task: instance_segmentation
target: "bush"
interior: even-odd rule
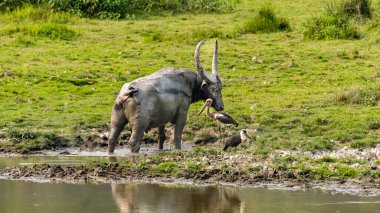
[[[49,0],[49,5],[53,10],[78,14],[85,17],[91,17],[103,19],[112,19],[127,18],[136,13],[157,12],[167,11],[178,12],[194,11],[199,12],[226,12],[232,10],[236,2],[235,0],[191,0],[187,1],[179,0],[158,1],[154,0],[116,0],[112,1],[106,0]]]
[[[12,129],[9,131],[9,135],[11,138],[18,139],[23,139],[21,140],[30,139],[35,139],[39,137],[39,133],[38,132],[34,132],[29,130],[17,129]]]
[[[350,88],[344,89],[333,96],[333,101],[337,104],[341,104],[339,103],[350,105],[360,105],[373,106],[377,105],[380,100],[380,86],[372,87],[366,87],[364,88],[355,86]]]
[[[341,178],[352,178],[356,177],[359,173],[358,171],[353,168],[351,168],[347,166],[341,165],[337,165],[335,168],[337,176]]]
[[[14,45],[18,47],[30,47],[35,45],[35,39],[34,41],[33,37],[26,35],[22,35],[18,36],[15,40]]]
[[[168,174],[174,173],[177,169],[178,171],[178,165],[173,162],[163,162],[161,163],[154,168],[154,172],[155,171],[159,173],[163,173]]]
[[[273,9],[269,7],[264,7],[259,10],[259,14],[254,17],[253,19],[246,22],[240,30],[239,28],[240,33],[268,33],[282,31],[288,31],[291,29],[289,23],[286,19],[277,17]]]
[[[27,29],[28,33],[33,36],[39,37],[43,37],[52,39],[63,40],[72,40],[79,35],[78,33],[68,28],[67,26],[59,24],[52,23],[48,23],[46,24],[40,25],[36,25]]]
[[[47,0],[1,0],[0,3],[0,10],[1,12],[12,11],[17,10],[15,9],[21,8],[28,5],[39,5],[45,3],[47,3]]]
[[[226,38],[226,35],[221,31],[217,29],[208,27],[199,27],[199,28],[191,30],[191,31],[179,34],[172,37],[173,40],[176,40],[180,42],[194,43],[199,41],[203,39],[205,39],[220,38],[218,39]]]
[[[306,151],[323,150],[332,150],[334,147],[334,142],[330,141],[332,140],[324,139],[319,139],[321,140],[316,140],[305,143],[301,145],[302,149]]]
[[[49,0],[49,5],[54,11],[67,12],[74,14],[78,14],[78,15],[86,17],[91,17],[105,19],[109,18],[110,19],[115,19],[124,18],[126,13],[131,10],[130,5],[128,1],[118,0],[113,1],[99,0]]]
[[[66,147],[67,146],[69,141],[67,139],[57,135],[53,134],[47,134],[43,136],[40,146],[40,149],[51,149],[55,148]]]
[[[182,0],[167,0],[163,1],[151,0],[75,0],[2,0],[0,3],[0,11],[4,12],[11,11],[30,5],[33,6],[39,6],[44,5],[46,6],[54,11],[66,12],[86,17],[105,19],[115,19],[128,18],[135,14],[150,13],[154,13],[166,11],[170,11],[175,13],[182,12],[199,12],[208,13],[213,12],[220,13],[232,11],[238,0],[190,0],[186,1]]]
[[[380,129],[380,120],[379,118],[375,119],[376,118],[372,118],[368,120],[367,121],[367,125],[369,130],[376,130]]]
[[[306,29],[304,33],[304,36],[309,39],[327,40],[332,39],[359,39],[361,36],[357,29],[352,23],[349,18],[342,16],[331,14],[333,15],[325,15],[317,17],[313,17],[306,25]]]
[[[324,40],[333,39],[360,39],[361,36],[357,28],[353,23],[353,18],[372,18],[372,9],[370,0],[347,0],[338,5],[331,3],[327,5],[326,14],[318,17],[314,17],[308,21],[306,25],[306,29],[304,33],[305,38],[314,39],[326,39]]]
[[[351,148],[360,149],[371,147],[376,147],[376,145],[380,143],[380,140],[378,138],[374,137],[368,137],[370,138],[365,138],[353,141],[353,142],[349,145]]]
[[[371,1],[369,0],[349,0],[344,2],[343,2],[341,6],[340,7],[340,11],[344,14],[351,17],[367,18],[371,18],[372,16],[372,12]]]

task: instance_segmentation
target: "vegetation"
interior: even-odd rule
[[[265,168],[261,165],[252,166],[252,162],[259,163],[263,163],[259,156],[246,155],[239,153],[244,160],[240,162],[242,169],[233,165],[237,161],[223,160],[224,154],[219,152],[213,147],[199,148],[208,153],[207,157],[208,161],[204,162],[205,155],[200,155],[190,152],[181,152],[161,153],[154,156],[137,156],[123,159],[116,163],[93,161],[87,162],[86,166],[89,168],[101,168],[107,170],[119,171],[120,169],[130,171],[125,173],[134,173],[130,170],[145,174],[161,176],[174,175],[181,177],[199,179],[207,179],[212,175],[214,180],[223,180],[229,182],[233,182],[239,178],[245,179],[246,175],[250,174],[251,179],[258,174],[262,176],[269,175],[269,178],[277,178],[270,171],[274,172],[276,169],[280,178],[296,178],[296,176],[313,180],[321,180],[333,178],[343,179],[352,179],[359,176],[369,178],[379,178],[380,173],[375,169],[368,169],[363,166],[352,166],[353,163],[358,163],[349,159],[329,158],[323,158],[318,160],[316,164],[310,164],[310,159],[305,158],[305,156],[300,156],[276,157],[265,159]],[[158,156],[160,161],[154,160]]]
[[[304,35],[306,38],[313,39],[327,39],[325,40],[334,39],[358,39],[361,37],[356,26],[355,26],[348,17],[342,16],[339,14],[334,15],[328,14],[330,15],[325,15],[314,17],[308,21]]]
[[[226,135],[237,134],[240,128],[257,129],[252,135],[256,139],[245,151],[268,159],[273,151],[278,149],[307,151],[332,150],[346,146],[358,149],[365,149],[379,144],[379,82],[380,52],[378,35],[379,27],[376,11],[380,6],[378,1],[372,1],[371,21],[358,23],[357,30],[364,39],[342,40],[335,38],[355,38],[354,28],[346,27],[348,34],[327,34],[328,29],[336,33],[335,25],[308,32],[322,40],[302,39],[315,13],[325,18],[325,2],[309,0],[283,1],[269,1],[243,0],[227,13],[204,13],[212,10],[197,9],[197,13],[178,13],[169,8],[159,7],[144,15],[132,20],[105,20],[82,18],[87,17],[98,17],[64,10],[48,10],[44,1],[12,1],[24,3],[16,7],[5,6],[9,1],[2,1],[0,21],[0,151],[26,152],[55,146],[80,145],[89,134],[97,138],[100,133],[108,131],[110,112],[114,99],[123,83],[149,74],[164,67],[183,67],[194,69],[193,52],[198,41],[204,38],[217,39],[220,43],[219,68],[223,83],[223,95],[226,111],[238,120],[240,127],[228,127]],[[206,128],[210,128],[210,134],[203,134],[203,141],[214,141],[214,133],[218,131],[215,123],[205,116],[196,116],[202,103],[196,103],[190,107],[184,140],[194,140]],[[209,71],[213,42],[208,41],[202,49],[201,60]],[[243,26],[251,20],[260,20],[261,20],[252,32]],[[346,20],[350,23],[357,23],[344,16],[340,18],[326,18],[330,22]],[[200,149],[192,152],[207,155],[217,151]],[[165,12],[175,12],[176,16],[165,16]],[[241,26],[242,31],[236,32],[237,26]],[[158,17],[156,11],[165,11]],[[190,169],[198,166],[189,164]],[[62,141],[56,144],[51,141]]]
[[[351,105],[359,104],[360,105],[375,106],[377,105],[379,100],[380,100],[380,89],[378,85],[374,86],[376,87],[362,88],[361,88],[357,86],[350,88],[343,89],[343,90],[338,92],[334,95],[333,100],[335,103],[339,104],[339,103]]]
[[[236,3],[236,0],[191,0],[187,1],[179,0],[157,1],[151,0],[117,0],[113,1],[103,0],[29,0],[25,1],[19,0],[5,0],[0,3],[0,11],[14,11],[27,6],[44,7],[46,10],[50,10],[58,12],[66,12],[84,17],[104,19],[117,19],[134,18],[136,15],[144,13],[154,13],[168,11],[175,13],[184,12],[197,12],[208,13],[212,12],[217,13],[232,11]]]
[[[244,23],[243,27],[240,29],[238,29],[239,32],[244,33],[270,33],[280,31],[288,31],[290,30],[290,26],[289,21],[283,18],[278,18],[274,11],[274,9],[270,7],[263,7],[261,8],[260,8],[258,13],[253,19],[248,21]]]
[[[339,8],[339,12],[346,15],[351,17],[366,18],[372,18],[373,9],[371,5],[371,0],[346,0],[348,1],[343,1]]]
[[[323,39],[327,40],[332,39],[360,39],[361,35],[358,28],[355,23],[355,22],[359,20],[368,19],[372,18],[372,8],[370,0],[344,0],[346,1],[341,1],[339,5],[335,1],[327,5],[325,14],[309,19],[306,25],[306,29],[304,32],[304,37],[311,39]]]

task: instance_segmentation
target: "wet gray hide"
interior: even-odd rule
[[[119,136],[125,125],[129,123],[131,126],[132,133],[129,141],[129,145],[132,152],[139,152],[141,141],[145,132],[152,128],[159,128],[159,149],[163,149],[163,143],[165,139],[165,124],[171,122],[174,126],[174,144],[176,149],[181,149],[181,142],[182,134],[187,118],[187,112],[191,103],[210,98],[213,100],[213,108],[218,111],[223,110],[224,106],[222,98],[222,83],[219,77],[217,63],[218,43],[216,42],[213,56],[212,67],[212,74],[208,73],[201,65],[199,57],[199,51],[204,41],[203,39],[197,46],[195,52],[195,58],[198,73],[184,68],[164,68],[150,75],[135,80],[129,83],[124,84],[113,106],[111,117],[111,131],[108,143],[108,152],[113,154]]]

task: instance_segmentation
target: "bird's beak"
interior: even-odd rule
[[[245,136],[252,141],[253,141],[251,137],[246,133]]]
[[[198,116],[203,112],[206,107],[206,104],[204,104],[201,110],[198,115]]]

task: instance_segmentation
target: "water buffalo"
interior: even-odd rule
[[[129,144],[131,151],[135,153],[139,152],[141,142],[144,132],[152,128],[159,127],[159,149],[163,149],[163,143],[165,139],[165,124],[171,122],[174,126],[174,143],[176,149],[181,149],[181,142],[182,134],[187,118],[187,114],[190,104],[201,100],[205,100],[209,98],[213,100],[213,108],[218,111],[223,110],[224,106],[222,98],[222,83],[218,73],[218,62],[217,58],[218,50],[218,44],[216,40],[213,56],[212,67],[212,74],[208,73],[202,66],[200,62],[199,55],[200,48],[205,40],[201,40],[198,44],[195,50],[195,60],[198,73],[185,68],[164,68],[150,75],[135,80],[129,83],[125,83],[122,87],[113,106],[111,117],[111,132],[108,141],[108,153],[113,153],[119,136],[125,125],[130,122],[132,132]]]

